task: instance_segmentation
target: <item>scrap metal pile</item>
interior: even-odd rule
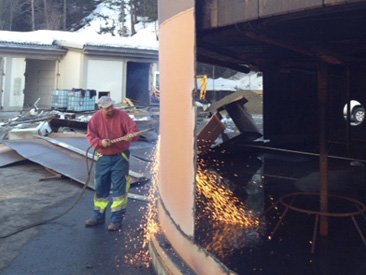
[[[30,110],[24,110],[20,112],[0,112],[0,147],[0,167],[27,159],[37,163],[54,172],[71,179],[84,184],[87,176],[85,169],[85,157],[89,145],[86,138],[87,125],[92,116],[97,110],[85,112],[74,113],[55,110],[40,110],[37,106],[36,102]],[[131,152],[130,175],[133,183],[150,180],[150,175],[146,172],[146,168],[151,161],[151,156],[157,136],[157,132],[145,131],[139,142],[131,144]],[[141,131],[158,127],[157,112],[151,112],[146,109],[139,109],[132,106],[118,105],[114,107],[124,109],[137,124]],[[93,188],[93,184],[90,184],[89,188]]]

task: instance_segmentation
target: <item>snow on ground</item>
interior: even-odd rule
[[[112,6],[106,3],[100,3],[93,12],[92,14],[85,18],[86,23],[84,27],[77,31],[79,33],[85,33],[92,34],[100,32],[101,28],[110,28],[114,26],[113,36],[118,36],[121,29],[122,25],[119,21],[119,10]],[[137,24],[135,24],[136,33],[144,29],[153,27],[152,30],[157,31],[157,22],[146,22],[146,19],[142,18],[139,18],[140,22]],[[131,32],[131,25],[130,14],[126,8],[125,15],[125,24],[127,35],[130,36]],[[112,36],[112,33],[105,33],[104,36]]]
[[[207,85],[207,90],[219,90],[226,91],[249,90],[262,90],[263,88],[262,80],[262,76],[255,72],[251,72],[247,74],[242,73],[238,73],[229,79],[221,78],[213,79],[209,78]],[[201,82],[196,82],[199,89],[201,86]]]
[[[115,8],[105,3],[100,3],[91,15],[90,15],[85,19],[89,22],[84,27],[76,32],[83,35],[95,37],[96,34],[103,39],[97,39],[96,43],[89,42],[90,45],[103,42],[109,44],[109,46],[122,46],[144,49],[158,49],[158,39],[157,35],[158,31],[158,22],[145,22],[143,18],[140,18],[140,22],[135,25],[136,34],[128,37],[121,37],[119,36],[122,26],[118,19],[119,15],[119,11]],[[131,26],[130,15],[126,9],[125,26],[127,29],[127,35],[131,35]],[[108,33],[98,34],[102,28],[110,28],[114,26],[115,27],[113,33]]]

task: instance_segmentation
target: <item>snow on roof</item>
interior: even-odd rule
[[[155,32],[153,30],[153,26],[150,27],[142,30],[142,31],[131,37],[118,37],[98,35],[97,33],[94,34],[84,33],[67,32],[59,31],[41,30],[30,32],[20,32],[0,31],[0,42],[7,43],[37,45],[47,46],[54,45],[65,45],[68,43],[73,43],[82,49],[84,45],[102,46],[109,47],[132,48],[154,50],[158,50],[158,43]]]
[[[39,31],[31,32],[20,32],[4,31],[0,31],[0,42],[12,43],[21,44],[25,44],[46,45],[53,45],[54,39],[55,38],[48,36],[50,35],[40,35]]]
[[[89,45],[98,46],[116,47],[133,48],[151,50],[158,50],[159,46],[159,41],[158,43],[155,27],[155,23],[149,23],[146,27],[137,32],[134,36],[130,37],[123,37],[109,36],[97,35],[93,34],[95,39],[91,40],[89,39],[85,44]],[[82,32],[81,35],[87,35]],[[87,34],[88,38],[91,34]]]

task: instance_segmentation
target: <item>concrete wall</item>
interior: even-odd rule
[[[4,95],[4,87],[5,81],[4,83],[5,75],[5,58],[1,57],[0,58],[0,111],[3,107]]]
[[[85,68],[84,70],[83,83],[82,88],[87,89],[93,89],[98,91],[109,91],[111,96],[117,103],[121,102],[125,97],[125,89],[126,85],[125,81],[124,72],[125,63],[123,59],[108,59],[104,58],[90,57],[86,56],[84,64]]]
[[[193,236],[194,228],[194,214],[193,210],[194,206],[195,176],[194,172],[195,166],[195,140],[194,135],[195,111],[193,106],[194,72],[194,19],[192,9],[171,18],[168,22],[164,22],[160,27],[160,76],[161,94],[165,96],[160,96],[160,122],[161,144],[160,173],[160,194],[172,218],[187,235]]]
[[[82,52],[70,51],[62,58],[62,60],[59,65],[59,78],[57,82],[56,88],[61,90],[68,89],[77,88],[81,88],[82,84],[82,79],[81,77],[83,73],[83,69],[84,69],[82,65],[84,56]]]
[[[25,84],[25,77],[24,75],[26,63],[25,62],[25,58],[20,58],[4,57],[4,64],[5,62],[4,68],[5,76],[3,79],[4,94],[3,109],[5,111],[10,111],[22,109],[23,105],[24,96],[23,92]]]

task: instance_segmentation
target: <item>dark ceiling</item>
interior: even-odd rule
[[[315,70],[319,60],[322,60],[329,64],[338,65],[364,65],[366,61],[366,2],[354,3],[309,10],[245,22],[241,22],[220,28],[202,28],[202,23],[205,19],[200,12],[205,6],[198,6],[196,15],[197,27],[197,62],[213,64],[245,72],[249,70],[262,70],[267,66],[302,69],[311,71]]]

